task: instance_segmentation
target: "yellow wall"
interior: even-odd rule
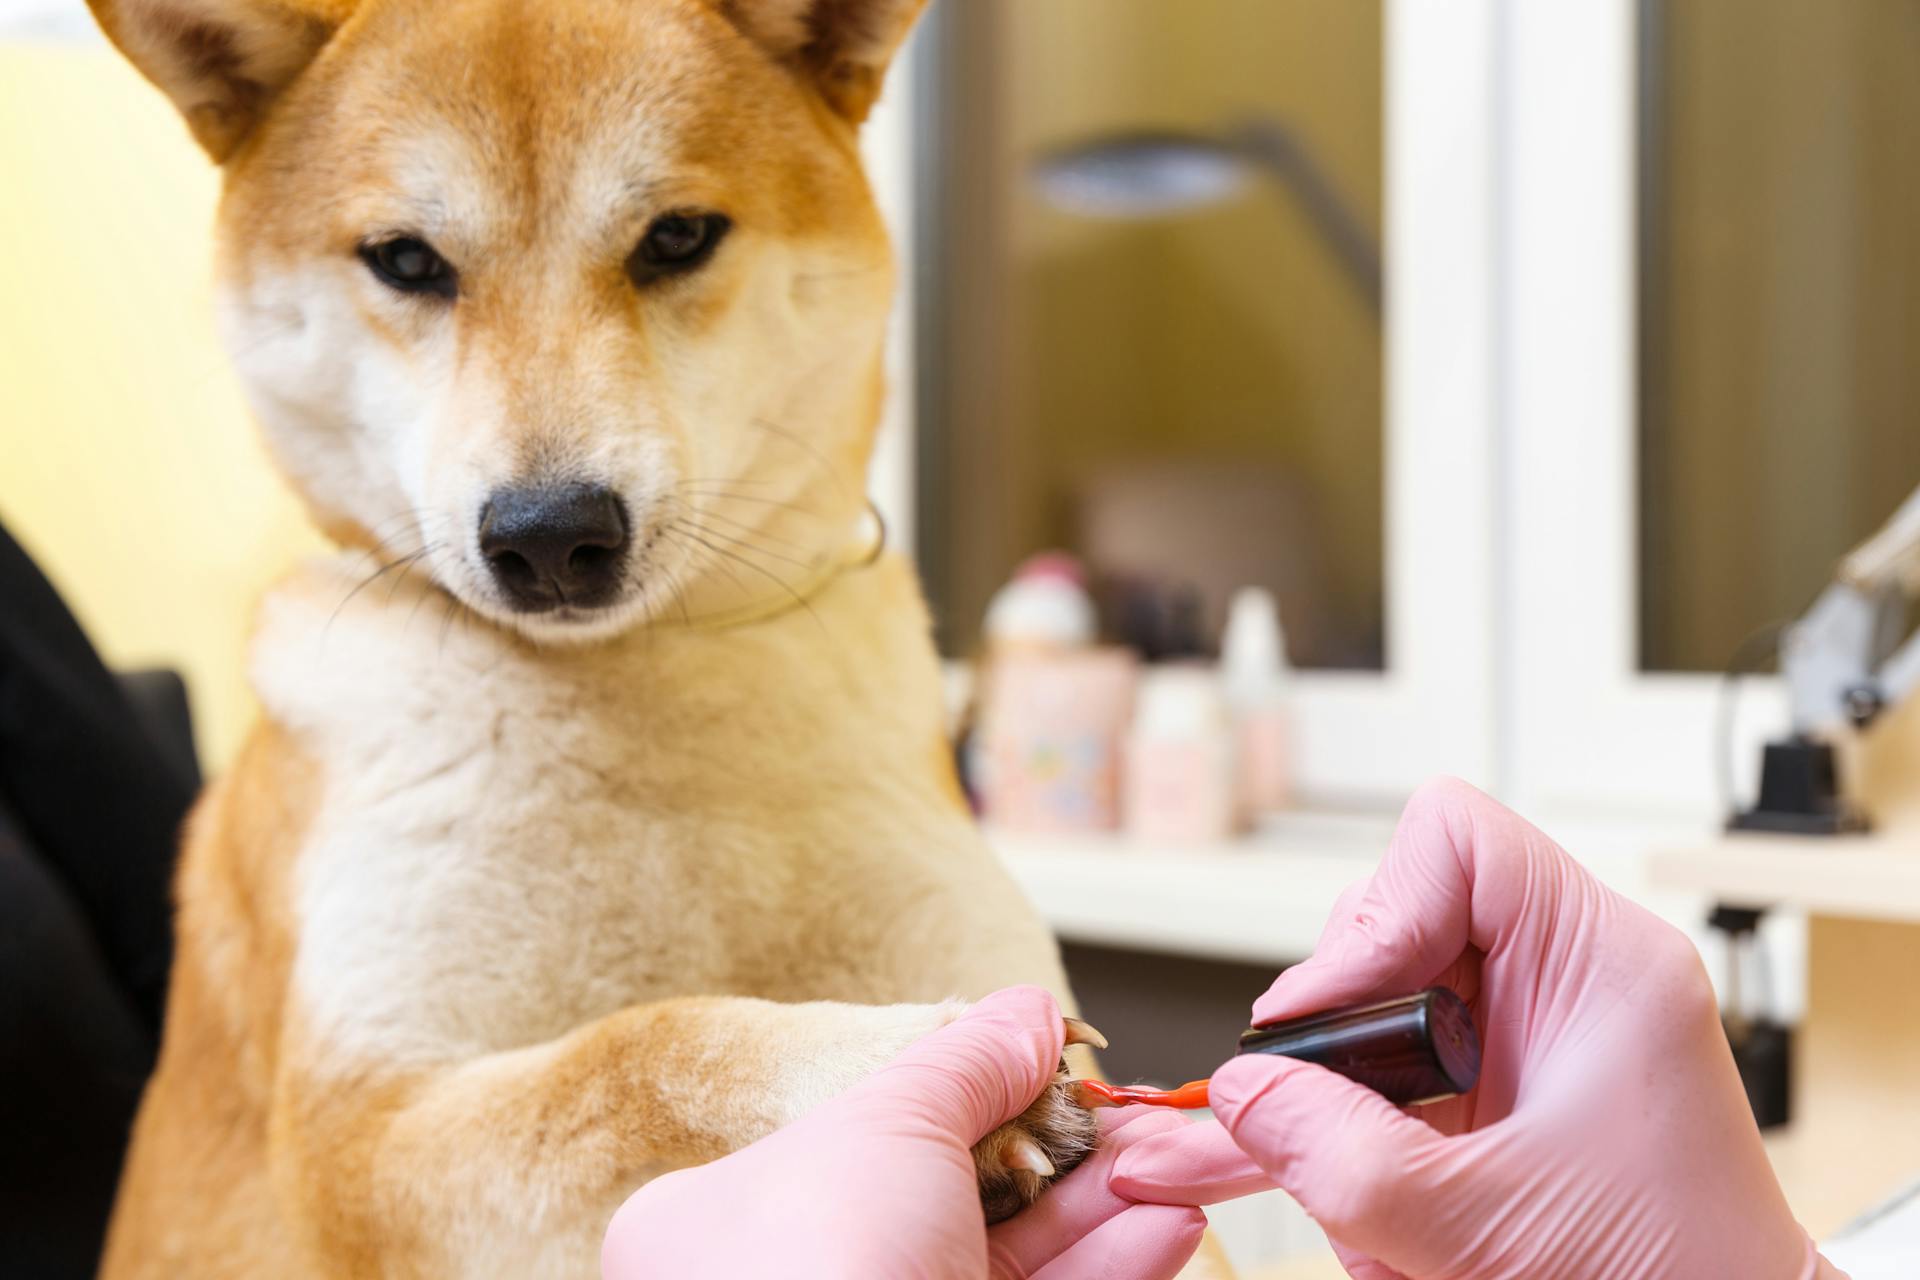
[[[992,593],[1021,558],[1048,545],[1072,545],[1087,480],[1113,467],[1207,462],[1293,494],[1305,535],[1272,549],[1276,576],[1312,587],[1282,594],[1294,656],[1314,666],[1373,658],[1384,620],[1382,325],[1290,195],[1268,181],[1219,206],[1158,219],[1104,221],[1050,208],[1029,179],[1034,159],[1052,149],[1142,128],[1211,133],[1251,116],[1287,122],[1377,243],[1383,217],[1381,0],[991,0],[945,18],[956,38],[948,158],[947,257],[946,331],[934,335],[949,363],[933,459],[958,519],[932,565],[946,642],[965,649]]]
[[[1052,476],[1075,478],[1114,458],[1208,458],[1233,464],[1283,467],[1311,497],[1319,617],[1290,615],[1289,639],[1320,661],[1384,627],[1383,329],[1291,196],[1263,183],[1220,208],[1138,223],[1101,223],[1049,209],[1025,189],[1016,204],[1013,251],[1022,269],[1014,304],[1027,319],[1019,343],[1031,396],[1026,423]],[[1057,0],[1002,0],[1009,19],[1007,139],[1020,162],[1047,149],[1141,124],[1206,133],[1251,116],[1284,121],[1309,150],[1377,245],[1383,224],[1382,5],[1372,0]]]
[[[0,293],[0,517],[50,574],[112,665],[172,665],[190,682],[203,757],[215,768],[232,756],[250,716],[242,665],[250,613],[260,591],[294,555],[319,545],[295,502],[270,470],[211,328],[208,247],[218,179],[165,101],[106,48],[0,45]]]
[[[1913,249],[1920,209],[1920,83],[1913,75],[1920,11],[1911,5],[1805,4],[1800,0],[1686,0],[1664,6],[1659,39],[1663,60],[1653,172],[1656,221],[1643,371],[1648,395],[1642,429],[1642,659],[1652,669],[1720,671],[1754,628],[1799,614],[1830,577],[1835,559],[1874,531],[1920,482],[1920,258]]]

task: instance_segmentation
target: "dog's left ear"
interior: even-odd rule
[[[855,124],[863,122],[878,96],[887,67],[928,0],[717,0],[717,7],[736,27],[775,57],[803,69],[836,112]]]

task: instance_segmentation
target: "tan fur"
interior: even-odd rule
[[[252,671],[266,717],[241,759],[195,811],[179,875],[179,946],[161,1062],[141,1110],[103,1269],[105,1277],[592,1275],[600,1231],[618,1201],[651,1175],[738,1149],[842,1090],[991,988],[1027,980],[1066,994],[1055,946],[966,818],[943,750],[938,671],[915,581],[899,558],[843,571],[876,417],[891,263],[854,146],[857,125],[920,0],[111,0],[91,0],[109,34],[174,100],[226,174],[219,261],[226,332],[276,458],[344,552],[298,571],[263,607]],[[473,526],[493,485],[582,479],[613,485],[631,510],[635,549],[618,603],[581,616],[515,614],[489,585]],[[688,208],[725,212],[734,231],[698,273],[637,288],[623,264],[653,218]],[[460,272],[456,301],[397,295],[359,260],[363,243],[400,234],[428,239]],[[1041,1136],[1085,1122],[1048,1104],[1028,1119]],[[701,625],[747,608],[747,625]]]

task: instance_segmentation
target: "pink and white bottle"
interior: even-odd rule
[[[1290,674],[1283,630],[1274,596],[1263,588],[1249,587],[1239,590],[1232,599],[1222,642],[1221,675],[1234,722],[1238,759],[1238,798],[1243,811],[1250,816],[1287,808],[1292,800],[1294,750],[1289,701]]]
[[[1127,739],[1124,806],[1126,832],[1136,839],[1190,845],[1224,840],[1239,828],[1233,725],[1216,672],[1205,666],[1172,666],[1153,669],[1140,688],[1133,728]]]

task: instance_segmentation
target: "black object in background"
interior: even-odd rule
[[[118,680],[107,670],[50,584],[16,542],[0,527],[0,1136],[0,1276],[49,1280],[93,1276],[138,1096],[155,1058],[172,949],[169,889],[180,825],[199,783],[180,681],[162,672]]]
[[[1099,575],[1092,586],[1104,639],[1134,650],[1150,663],[1209,657],[1215,650],[1205,632],[1203,601],[1197,589],[1189,583],[1164,581],[1136,575]]]
[[[1790,1119],[1792,1029],[1771,1020],[1760,1020],[1738,1027],[1728,1023],[1729,1040],[1741,1080],[1759,1128],[1764,1130],[1785,1125]]]
[[[1757,930],[1762,911],[1717,904],[1709,916],[1709,925],[1725,936],[1727,964],[1722,1019],[1734,1060],[1758,1127],[1763,1130],[1787,1124],[1790,1120],[1792,1029],[1772,1017],[1770,984],[1765,955],[1758,945]],[[1743,972],[1750,962],[1760,978],[1760,990],[1750,997],[1744,989]]]
[[[1760,793],[1753,808],[1736,813],[1728,822],[1728,829],[1810,835],[1832,835],[1865,832],[1869,825],[1864,815],[1843,796],[1839,778],[1838,758],[1832,746],[1799,734],[1765,745]]]

